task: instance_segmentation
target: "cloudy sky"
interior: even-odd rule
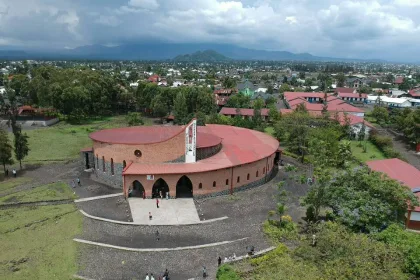
[[[420,61],[420,0],[352,0],[348,1],[330,0],[188,0],[0,0],[0,45],[3,49],[7,47],[36,48],[72,48],[83,45],[100,44],[111,46],[123,44],[155,41],[231,43],[244,47],[271,50],[285,50],[293,52],[308,52],[315,55],[350,58],[379,58],[391,60]]]

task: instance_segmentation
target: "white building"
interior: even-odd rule
[[[368,103],[369,103],[373,104],[381,102],[380,103],[389,107],[400,108],[412,107],[412,102],[411,104],[410,98],[395,98],[384,96],[376,96],[370,95],[372,96],[368,96]]]

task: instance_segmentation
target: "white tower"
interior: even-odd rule
[[[195,118],[185,129],[185,162],[187,163],[191,163],[196,162],[196,124],[197,122]]]

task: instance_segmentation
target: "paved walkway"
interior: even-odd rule
[[[197,212],[194,202],[192,198],[188,199],[159,199],[159,208],[156,207],[156,199],[129,198],[128,201],[130,206],[133,222],[137,224],[164,225],[176,225],[200,223],[200,219]],[[149,220],[149,211],[152,215],[152,220]]]
[[[96,196],[79,199],[76,199],[74,202],[78,203],[79,202],[91,201],[94,200],[108,198],[113,197],[124,196],[120,193],[115,193],[117,194],[112,194]]]

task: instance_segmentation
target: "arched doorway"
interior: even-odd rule
[[[166,197],[166,193],[169,192],[169,187],[165,180],[164,180],[161,178],[159,178],[154,184],[152,188],[152,198],[160,197],[160,192],[162,192],[162,196],[165,197]]]
[[[144,189],[143,185],[138,181],[136,179],[133,183],[133,187],[131,191],[129,193],[129,197],[143,197]]]
[[[186,198],[193,197],[193,186],[191,181],[188,177],[184,175],[178,181],[176,187],[176,197],[179,198]]]

